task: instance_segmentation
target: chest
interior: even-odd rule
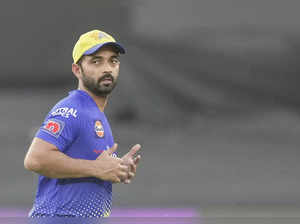
[[[80,133],[80,136],[77,143],[76,151],[80,153],[80,158],[90,159],[94,159],[98,157],[103,151],[113,146],[114,142],[112,133],[109,122],[104,114],[98,114],[100,115],[89,116],[85,118],[82,122]]]

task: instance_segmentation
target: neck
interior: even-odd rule
[[[85,88],[83,88],[79,86],[78,89],[81,90],[82,90],[88,93],[93,99],[101,112],[104,112],[104,110],[106,106],[108,99],[108,97],[106,96],[98,96],[94,94]]]

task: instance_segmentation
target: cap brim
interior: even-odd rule
[[[86,51],[85,51],[83,55],[90,55],[94,53],[102,47],[105,46],[112,46],[116,48],[119,53],[124,54],[125,54],[125,50],[119,43],[113,42],[108,42],[100,44],[99,44],[91,48]]]

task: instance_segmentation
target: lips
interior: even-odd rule
[[[105,79],[100,82],[103,83],[105,85],[111,84],[112,83],[112,79]]]
[[[105,85],[111,84],[113,81],[113,77],[110,75],[105,75],[105,76],[101,78],[99,83],[101,83]]]
[[[112,83],[112,78],[110,77],[106,77],[108,78],[105,78],[101,81],[111,81]]]

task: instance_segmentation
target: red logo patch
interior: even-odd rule
[[[64,126],[64,122],[59,120],[53,119],[49,119],[46,123],[42,128],[42,130],[43,130],[52,135],[56,137],[58,137],[61,133]]]
[[[96,131],[97,136],[101,138],[104,137],[104,129],[102,124],[101,121],[97,120],[95,123],[94,127],[95,133]]]
[[[45,129],[46,129],[54,134],[58,133],[60,129],[60,124],[56,122],[52,121],[50,121],[45,125]]]

